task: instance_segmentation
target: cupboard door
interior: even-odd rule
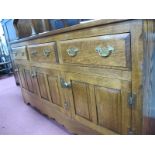
[[[38,95],[37,86],[33,75],[32,72],[31,68],[28,66],[24,66],[20,65],[19,68],[19,74],[21,83],[21,87],[29,91],[30,92]]]
[[[93,76],[79,74],[67,73],[66,80],[68,82],[71,84],[71,87],[67,90],[70,95],[69,99],[71,103],[73,116],[74,118],[75,119],[88,126],[92,128],[96,129],[103,134],[128,134],[128,131],[131,127],[131,109],[128,105],[128,96],[131,92],[131,85],[129,81],[124,81],[117,79],[113,79],[102,77]]]
[[[64,111],[65,111],[64,106],[62,103],[64,102],[64,99],[62,91],[63,91],[60,85],[60,75],[59,71],[55,70],[47,69],[44,68],[44,69],[37,67],[33,67],[33,69],[36,73],[36,77],[39,89],[41,100],[42,98],[43,103],[47,103],[50,106],[54,106],[57,110]]]

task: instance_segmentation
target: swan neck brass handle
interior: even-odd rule
[[[51,51],[50,49],[44,49],[43,52],[44,56],[47,57],[50,55]]]
[[[108,57],[113,51],[114,53],[114,48],[111,46],[103,47],[97,46],[96,48],[96,52],[100,55],[98,56],[104,57]]]
[[[80,49],[76,48],[72,47],[74,48],[69,48],[66,50],[69,56],[72,57],[76,56],[79,50]]]
[[[71,88],[71,83],[67,82],[63,79],[61,77],[60,81],[62,89],[63,88]]]

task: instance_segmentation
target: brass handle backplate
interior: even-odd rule
[[[51,51],[50,49],[44,49],[43,52],[44,56],[47,57],[50,55]]]
[[[60,81],[62,89],[63,88],[71,88],[71,83],[67,82],[63,79],[61,77]]]
[[[76,56],[79,50],[78,48],[69,48],[65,51],[67,51],[68,55],[72,57]]]
[[[114,48],[111,46],[103,47],[97,46],[95,50],[96,50],[96,52],[100,55],[98,56],[104,57],[108,57],[113,51],[114,53]]]

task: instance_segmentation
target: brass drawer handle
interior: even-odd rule
[[[33,51],[32,50],[31,55],[35,56],[37,53],[37,51]]]
[[[67,51],[68,55],[72,57],[76,56],[79,50],[78,48],[69,48],[65,51]]]
[[[114,53],[114,48],[111,46],[103,47],[97,46],[96,48],[96,52],[100,55],[98,56],[104,57],[108,57],[113,51]]]
[[[44,49],[43,52],[44,56],[47,57],[49,56],[51,52],[50,49]]]
[[[60,81],[62,89],[63,88],[71,88],[71,83],[67,82],[65,82],[65,80],[61,78]]]
[[[19,54],[17,52],[13,54],[16,56]]]

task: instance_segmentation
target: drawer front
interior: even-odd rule
[[[26,46],[21,47],[13,48],[12,49],[13,53],[12,51],[13,59],[20,59],[27,60],[28,59],[27,55]]]
[[[60,44],[62,58],[62,62],[65,63],[79,64],[88,65],[104,66],[123,67],[129,67],[130,65],[130,35],[129,33],[125,33],[123,34],[107,35],[94,37],[88,38],[76,39],[72,40],[62,41]]]
[[[28,46],[28,50],[30,57],[31,61],[35,62],[48,63],[57,63],[56,48],[56,46],[54,42],[50,43],[42,44],[35,45],[32,45]]]

